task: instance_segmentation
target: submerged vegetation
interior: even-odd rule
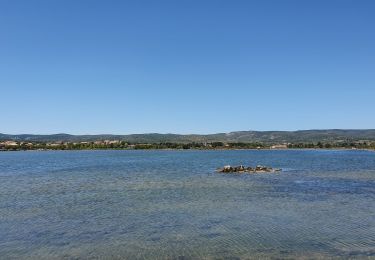
[[[182,149],[180,150],[195,149],[199,150],[232,149],[375,149],[375,141],[362,141],[350,142],[346,141],[340,142],[326,142],[294,143],[273,144],[257,142],[252,143],[236,142],[201,142],[179,143],[170,142],[150,143],[132,143],[121,140],[108,141],[110,140],[100,140],[102,141],[84,142],[27,142],[5,141],[0,142],[0,151],[7,151],[30,150],[98,150],[102,149],[133,150],[162,149]]]

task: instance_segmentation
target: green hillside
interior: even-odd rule
[[[289,131],[242,131],[226,133],[222,133],[203,135],[190,135],[168,134],[159,134],[155,133],[145,134],[117,135],[74,135],[64,134],[40,135],[22,134],[18,135],[0,134],[0,140],[29,141],[52,142],[62,141],[63,142],[78,142],[104,140],[122,140],[133,143],[159,143],[166,142],[179,143],[202,142],[235,142],[252,143],[256,142],[269,143],[278,143],[317,142],[329,142],[375,140],[375,130],[349,130],[334,129],[330,130],[311,130]]]

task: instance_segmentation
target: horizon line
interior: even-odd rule
[[[336,130],[343,131],[364,131],[375,130],[375,128],[356,129],[354,128],[324,128],[320,129],[310,129],[288,130],[241,130],[225,132],[205,133],[174,133],[168,132],[170,133],[154,132],[132,133],[124,134],[108,133],[92,134],[94,133],[88,134],[90,133],[82,134],[57,133],[43,134],[45,133],[26,133],[16,134],[2,133],[0,132],[1,135],[34,135],[59,135],[82,136],[93,136],[100,135],[117,136],[140,135],[148,135],[152,134],[163,135],[208,135],[223,134],[227,134],[239,132],[290,132],[313,131],[334,131],[332,130],[338,131]]]

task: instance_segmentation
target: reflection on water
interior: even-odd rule
[[[44,152],[0,152],[0,258],[8,259],[31,258],[39,259],[68,258],[190,259],[205,258],[286,258],[305,257],[312,258],[336,256],[346,258],[375,257],[375,153],[366,151],[309,151],[286,150],[282,151],[66,151]],[[267,165],[286,170],[278,174],[230,175],[214,173],[216,168],[226,164]]]

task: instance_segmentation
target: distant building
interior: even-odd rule
[[[271,149],[284,149],[288,148],[288,145],[286,144],[277,144],[279,145],[275,145],[271,146]]]
[[[57,147],[61,145],[61,143],[50,143],[46,145],[53,147]]]
[[[18,143],[14,141],[6,141],[2,143],[4,146],[18,146]]]

